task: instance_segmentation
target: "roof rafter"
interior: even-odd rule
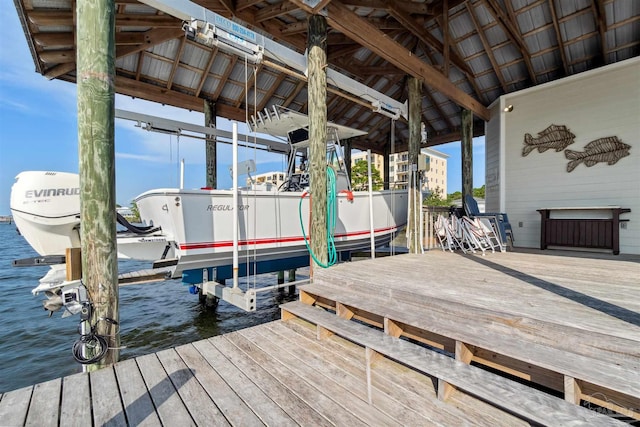
[[[603,64],[607,64],[608,53],[607,46],[606,38],[607,26],[606,11],[602,0],[594,0],[591,5],[594,18],[600,36],[601,52],[601,58]]]
[[[475,13],[474,7],[467,2],[466,6],[477,33],[480,39],[486,53],[494,70],[495,75],[500,83],[504,93],[508,92],[507,91],[507,85],[499,65],[496,60],[492,48],[487,39]]]
[[[328,13],[327,20],[332,27],[339,30],[376,54],[413,76],[422,80],[462,106],[472,111],[480,117],[486,120],[490,119],[490,111],[478,101],[457,87],[446,78],[436,69],[420,60],[403,46],[387,37],[380,31],[338,1],[335,0],[327,6]],[[302,0],[289,0],[297,2]]]
[[[556,37],[564,71],[565,75],[569,75],[568,61],[567,61],[564,43],[560,29],[557,13],[554,0],[549,0],[548,2],[551,13],[552,20],[554,29],[556,33]]]
[[[443,0],[442,23],[441,27],[443,35],[443,57],[444,55],[443,66],[444,66],[443,73],[447,78],[449,77],[450,57],[450,40],[449,19],[449,15],[448,0]],[[473,73],[469,72],[468,74],[470,75]]]
[[[530,53],[529,53],[523,36],[519,30],[517,32],[521,39],[525,50],[520,52],[524,52],[523,57],[524,62],[528,72],[529,73],[529,77],[534,84],[536,83],[536,76],[531,59]],[[518,28],[517,24],[517,19],[512,5],[510,1],[506,1],[505,4],[510,22],[512,22],[515,30],[519,29]]]
[[[217,47],[210,50],[210,56],[206,64],[195,92],[195,96],[199,98],[199,96],[208,76],[210,70],[213,64],[216,57],[218,51]]]
[[[394,2],[388,2],[388,13],[392,16],[407,29],[426,44],[430,46],[443,55],[444,47],[443,43],[425,29],[423,25],[419,23],[403,10]],[[465,62],[455,52],[451,57],[452,62],[464,73],[468,75],[472,74],[471,70]]]
[[[172,68],[169,76],[167,80],[167,88],[170,89],[173,83],[174,78],[182,56],[186,42],[186,37],[182,37],[181,39],[179,48],[172,65]]]
[[[529,78],[533,81],[535,81],[535,73],[531,64],[527,59],[530,55],[527,47],[521,34],[516,25],[507,12],[506,14],[496,0],[481,0],[482,3],[493,17],[501,26],[510,40],[519,50],[526,63]]]
[[[300,9],[298,6],[290,2],[284,1],[284,2],[272,4],[261,9],[255,14],[255,23],[258,23],[281,16],[293,11]]]

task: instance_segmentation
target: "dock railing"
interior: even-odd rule
[[[423,206],[423,248],[426,250],[438,248],[439,244],[434,231],[434,224],[439,214],[440,215],[449,216],[450,210],[450,206]]]

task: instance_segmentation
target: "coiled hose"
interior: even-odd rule
[[[300,224],[305,244],[313,260],[322,268],[327,268],[333,265],[337,262],[337,253],[335,245],[334,233],[337,220],[337,210],[336,199],[337,201],[336,175],[335,171],[330,165],[327,169],[327,211],[328,215],[327,222],[328,261],[327,264],[320,262],[317,258],[310,246],[307,238],[302,215],[302,202],[308,193],[306,191],[299,200],[299,214]]]

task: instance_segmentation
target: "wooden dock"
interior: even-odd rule
[[[481,257],[431,251],[423,255],[406,255],[342,264],[327,270],[316,270],[314,283],[300,288],[300,301],[283,306],[284,321],[273,322],[129,360],[95,372],[79,374],[0,394],[0,426],[123,425],[460,425],[515,426],[533,422],[550,425],[617,425],[621,416],[638,418],[640,405],[640,264],[635,260],[615,260],[514,253],[496,253]],[[583,406],[597,406],[598,412],[574,404],[582,402]]]

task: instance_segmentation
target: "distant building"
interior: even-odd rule
[[[385,180],[384,171],[384,160],[383,156],[378,154],[372,153],[372,165],[380,172],[380,176],[383,181]],[[366,162],[367,160],[367,151],[362,151],[364,152],[352,153],[351,160],[351,166],[353,167],[358,161],[362,160]]]
[[[449,156],[446,154],[430,148],[422,148],[418,159],[419,169],[425,170],[426,179],[425,184],[426,188],[432,192],[438,191],[442,198],[446,198],[447,192],[447,160]],[[389,182],[392,187],[401,188],[407,188],[407,183],[409,179],[410,166],[408,162],[408,152],[390,154],[390,177]]]
[[[277,172],[276,171],[259,174],[246,179],[246,184],[248,187],[252,185],[252,180],[257,185],[264,186],[269,185],[269,187],[279,188],[285,181],[287,173],[283,172]]]

